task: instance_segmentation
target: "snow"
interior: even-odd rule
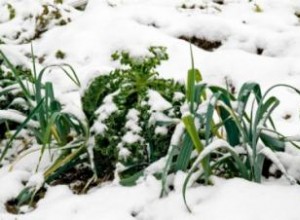
[[[127,144],[141,143],[143,140],[143,139],[139,134],[142,130],[142,129],[139,125],[139,117],[140,113],[138,110],[134,109],[130,109],[127,114],[126,117],[127,122],[126,120],[125,128],[127,128],[127,130],[125,134],[123,136],[120,143],[118,145],[119,153],[119,157],[125,159],[132,153],[128,150],[128,149],[123,146]]]
[[[175,101],[179,101],[183,99],[185,97],[183,93],[179,92],[175,92],[174,95],[173,100]]]
[[[37,190],[41,188],[44,183],[45,179],[44,181],[44,176],[42,172],[38,172],[40,173],[37,173],[31,176],[26,186],[29,187],[36,187]]]
[[[158,92],[153,90],[149,90],[148,93],[149,100],[148,101],[148,105],[150,106],[150,110],[153,112],[157,111],[160,112],[161,112],[165,110],[170,109],[172,107],[171,103],[170,103],[163,98]]]
[[[153,125],[157,122],[161,121],[162,122],[170,122],[175,121],[175,122],[178,120],[174,119],[173,119],[161,112],[153,112],[150,117],[149,122],[149,124],[153,124]]]
[[[162,126],[157,126],[155,129],[155,134],[166,135],[168,133],[168,129],[166,127]]]
[[[188,200],[193,209],[193,213],[188,215],[183,204],[177,201],[182,199],[180,193],[175,193],[164,199],[150,205],[143,211],[141,219],[151,220],[152,219],[158,220],[169,219],[198,219],[201,215],[201,219],[210,220],[224,219],[227,220],[232,219],[236,220],[241,219],[249,220],[258,219],[270,219],[274,220],[285,219],[297,219],[299,216],[299,211],[295,211],[298,200],[296,197],[288,201],[284,198],[292,193],[299,193],[297,187],[275,186],[270,186],[260,185],[237,179],[233,179],[228,181],[216,183],[214,187],[200,187],[194,188],[188,192]],[[292,188],[295,192],[289,192]],[[280,201],[286,201],[283,203]],[[283,211],[284,208],[286,212]]]
[[[7,169],[2,168],[0,172],[0,185],[1,189],[0,194],[0,213],[4,213],[5,213],[5,209],[4,204],[7,201],[16,197],[20,191],[24,188],[24,183],[23,185],[22,181],[26,181],[29,177],[30,174],[28,172],[20,170],[15,170],[11,172],[8,172]],[[1,218],[1,214],[0,215]]]
[[[182,122],[181,122],[177,124],[175,128],[174,132],[172,136],[170,145],[173,146],[178,146],[182,137],[184,133],[185,128]]]
[[[109,185],[94,190],[86,195],[75,195],[65,186],[60,186],[52,187],[48,190],[45,198],[39,202],[37,209],[29,214],[18,216],[17,220],[54,219],[75,219],[73,220],[85,219],[134,220],[132,219],[147,220],[183,219],[190,220],[197,219],[212,220],[217,220],[222,219],[229,220],[251,220],[256,219],[261,220],[265,219],[276,220],[289,220],[298,219],[300,212],[298,208],[300,204],[299,196],[300,190],[297,186],[266,184],[261,185],[236,178],[227,181],[216,178],[214,186],[205,186],[195,187],[188,190],[187,197],[189,203],[193,210],[192,214],[188,213],[182,199],[180,184],[183,176],[179,175],[175,177],[178,187],[163,199],[159,199],[160,186],[160,182],[150,175],[141,183],[134,187],[125,187]],[[14,219],[14,216],[6,214],[0,214],[1,219]]]
[[[295,147],[293,146],[287,146],[285,152],[277,152],[276,154],[278,158],[281,162],[288,174],[294,177],[299,181],[300,179],[300,158],[299,149],[295,149]]]
[[[264,155],[274,163],[274,165],[278,167],[278,168],[286,177],[291,183],[291,184],[295,184],[296,182],[296,181],[292,176],[288,175],[287,171],[286,170],[281,162],[276,155],[270,148],[264,147],[263,146],[263,150],[262,148],[259,153],[263,154]]]
[[[110,115],[118,110],[118,108],[114,102],[113,100],[114,96],[118,95],[120,91],[118,89],[117,91],[113,93],[108,95],[104,98],[103,103],[95,112],[96,115],[98,116],[96,122],[95,120],[93,127],[92,125],[91,131],[92,131],[98,134],[102,134],[107,128],[105,124],[105,120],[109,118]]]
[[[138,142],[141,138],[139,135],[135,134],[132,132],[127,132],[122,138],[122,140],[124,143],[131,144]]]
[[[80,96],[93,77],[105,74],[120,65],[109,58],[114,51],[128,50],[134,56],[145,55],[149,46],[166,46],[170,61],[164,62],[158,69],[162,77],[184,81],[187,70],[191,67],[189,43],[179,38],[183,36],[218,41],[222,44],[210,52],[192,45],[195,66],[200,69],[205,82],[224,86],[228,80],[238,90],[245,81],[258,81],[264,90],[277,83],[285,83],[300,87],[300,18],[294,15],[300,12],[300,0],[261,0],[257,1],[239,0],[227,0],[221,5],[209,0],[89,0],[85,11],[79,11],[71,7],[81,1],[69,0],[59,7],[65,17],[70,17],[72,21],[62,27],[51,21],[40,36],[33,41],[34,53],[44,61],[37,65],[38,70],[49,64],[68,63],[74,67],[82,84],[82,88],[78,88],[60,71],[55,69],[45,75],[44,80],[54,82],[56,96],[64,105],[64,110],[82,118]],[[35,210],[23,215],[8,215],[3,204],[8,200],[16,197],[29,180],[29,185],[42,183],[41,172],[46,169],[50,162],[46,151],[38,173],[34,174],[39,154],[38,145],[30,149],[24,151],[15,162],[11,170],[7,166],[0,168],[0,219],[8,220],[13,219],[23,220],[56,219],[158,220],[179,220],[184,219],[223,220],[296,220],[300,218],[300,188],[296,185],[290,186],[284,178],[279,181],[266,180],[260,185],[237,178],[229,180],[214,178],[214,186],[194,186],[187,190],[187,201],[194,213],[188,213],[182,198],[181,188],[186,174],[178,172],[174,177],[174,189],[167,197],[160,199],[161,182],[155,179],[151,174],[165,166],[166,158],[161,159],[148,168],[146,177],[141,179],[138,185],[133,187],[123,187],[113,182],[91,190],[85,195],[74,195],[67,186],[48,186],[45,198],[39,201]],[[37,27],[36,19],[25,19],[30,13],[35,17],[43,11],[42,4],[52,4],[52,0],[1,0],[0,5],[0,39],[7,43],[0,48],[14,64],[30,67],[30,45],[26,40],[33,38]],[[273,118],[281,132],[292,137],[299,137],[300,130],[299,121],[300,97],[289,89],[279,88],[271,93],[280,99],[281,103]],[[262,152],[281,162],[279,168],[300,181],[300,150],[288,145],[285,152],[273,154]],[[175,121],[161,112],[172,107],[156,92],[151,90],[148,95],[152,113],[151,122],[162,121]],[[104,122],[118,107],[112,102],[114,94],[106,97],[96,112],[99,116],[92,129],[96,133],[103,133],[106,128]],[[132,110],[128,113],[125,127],[129,130],[123,138],[123,143],[132,143],[139,140],[138,111]],[[171,146],[177,146],[184,131],[184,125],[178,121],[171,142]],[[0,110],[0,116],[19,121],[25,120],[23,116],[11,111]],[[6,2],[13,3],[16,10],[16,17],[9,21],[9,13],[5,6]],[[55,55],[58,49],[66,54],[65,60],[58,59]],[[120,154],[126,157],[131,153],[120,144]],[[166,134],[165,127],[157,127],[155,134]],[[198,109],[197,113],[202,113],[210,102],[206,102]],[[189,114],[189,109],[187,104],[180,109],[183,114]],[[184,95],[177,92],[174,96],[174,101],[181,99]],[[219,145],[211,145],[203,154],[215,149]],[[257,4],[263,12],[257,12]],[[285,115],[290,115],[290,119],[285,119]],[[22,29],[21,35],[16,34]],[[30,126],[36,126],[33,121]]]
[[[149,166],[147,167],[145,171],[145,175],[147,175],[157,173],[162,171],[165,167],[167,159],[168,158],[164,157],[154,162]]]
[[[44,170],[48,167],[50,162],[57,156],[54,151],[53,153],[51,150],[51,155],[49,150],[45,151],[43,156],[41,159],[39,158],[41,146],[36,144],[30,148],[26,150],[23,150],[22,153],[18,154],[16,158],[9,167],[10,170],[22,170],[33,173],[36,169],[39,162],[38,172],[42,172]]]
[[[0,110],[0,118],[3,119],[16,122],[21,124],[21,123],[28,117],[22,114],[22,113],[12,109],[7,109],[9,110]],[[36,121],[32,120],[29,120],[27,124],[27,126],[35,128],[38,128],[39,126],[39,125]]]
[[[140,133],[142,129],[141,128],[138,124],[139,120],[138,116],[140,115],[140,112],[135,109],[130,109],[126,117],[127,121],[125,125],[125,129],[126,128],[131,131],[135,133]]]

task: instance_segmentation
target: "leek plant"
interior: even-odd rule
[[[53,65],[45,67],[38,72],[36,66],[34,55],[32,49],[32,55],[33,73],[30,81],[22,78],[22,74],[10,61],[2,51],[0,51],[0,56],[4,63],[11,72],[14,79],[7,88],[3,88],[0,94],[2,96],[6,95],[15,91],[19,91],[22,95],[24,100],[24,104],[27,110],[23,112],[13,109],[9,109],[1,110],[2,116],[1,121],[4,122],[11,120],[19,123],[14,132],[1,150],[0,159],[0,164],[8,153],[9,149],[13,148],[13,143],[22,130],[26,129],[35,138],[35,142],[40,146],[40,158],[36,170],[37,171],[45,150],[51,151],[55,150],[57,155],[53,163],[48,169],[44,171],[44,180],[48,181],[56,177],[68,167],[76,165],[75,161],[81,160],[79,156],[86,151],[87,142],[89,138],[89,129],[84,119],[80,119],[73,114],[63,111],[63,107],[55,97],[53,86],[51,82],[42,83],[43,75],[51,68],[60,68],[77,86],[81,86],[79,80],[75,72],[69,64]],[[30,188],[26,188],[21,192],[19,200],[20,204],[28,201],[33,195],[38,189]]]
[[[296,181],[289,175],[275,153],[277,151],[283,151],[286,143],[288,142],[298,147],[297,142],[286,137],[278,132],[272,119],[272,114],[280,102],[276,97],[270,95],[271,91],[278,87],[286,87],[300,94],[299,90],[289,85],[282,84],[274,85],[263,93],[258,83],[244,83],[236,97],[228,90],[218,86],[209,86],[202,82],[198,83],[197,80],[202,78],[199,71],[195,69],[192,57],[192,69],[188,72],[186,102],[189,106],[189,111],[183,115],[182,120],[186,130],[182,134],[181,150],[177,158],[176,164],[185,164],[185,166],[177,166],[177,170],[181,169],[185,171],[189,163],[190,164],[187,176],[183,186],[183,197],[189,211],[191,211],[187,204],[185,195],[188,183],[193,175],[195,180],[204,178],[206,183],[210,182],[208,179],[210,175],[221,173],[229,173],[229,176],[236,176],[260,183],[266,158],[273,162],[292,184]],[[193,157],[192,151],[196,152],[197,156]],[[251,111],[247,112],[249,102]],[[188,137],[191,141],[185,141]],[[206,94],[210,94],[209,99]],[[249,100],[253,99],[252,104]],[[174,153],[170,156],[174,157]]]

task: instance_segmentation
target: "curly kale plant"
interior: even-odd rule
[[[166,155],[175,126],[175,122],[181,118],[180,107],[184,99],[184,85],[172,80],[163,79],[158,77],[158,73],[155,68],[164,60],[168,59],[166,48],[160,47],[153,47],[149,48],[149,55],[143,58],[136,58],[131,56],[126,52],[117,52],[112,55],[113,59],[121,63],[123,67],[114,71],[107,75],[103,75],[95,78],[86,91],[82,99],[84,110],[89,119],[95,139],[95,144],[93,150],[93,158],[98,176],[107,178],[118,177],[126,185],[128,178],[131,180],[143,174],[144,169],[152,163]]]

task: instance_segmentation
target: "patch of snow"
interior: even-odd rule
[[[39,202],[36,210],[21,216],[18,216],[18,220],[29,220],[42,219],[49,220],[54,218],[58,220],[68,219],[81,220],[86,218],[91,219],[131,220],[135,218],[146,220],[184,219],[189,220],[204,219],[204,220],[235,219],[251,220],[255,219],[290,220],[297,219],[300,215],[299,208],[300,202],[298,196],[300,192],[299,187],[295,186],[260,184],[253,183],[237,178],[229,180],[221,180],[215,181],[215,186],[202,186],[189,188],[187,192],[187,200],[193,211],[192,215],[187,211],[182,199],[182,195],[181,190],[170,192],[168,197],[159,200],[159,195],[161,187],[161,183],[152,176],[148,176],[146,180],[134,187],[123,187],[115,185],[109,185],[101,187],[86,195],[73,195],[69,189],[65,186],[57,186],[49,188],[44,199]],[[177,174],[176,177],[176,188],[181,188],[181,183],[185,176]],[[15,216],[6,214],[0,214],[2,218],[9,219]],[[250,206],[252,211],[249,211]]]
[[[26,185],[28,187],[35,187],[36,189],[40,189],[44,183],[45,179],[44,181],[44,176],[42,172],[38,172],[40,173],[37,173],[31,176],[28,181]]]
[[[99,108],[95,111],[95,114],[98,116],[96,122],[95,120],[93,127],[92,125],[91,131],[96,133],[98,134],[102,134],[107,128],[107,126],[105,124],[105,120],[109,118],[110,115],[118,110],[118,108],[114,102],[113,101],[114,96],[118,95],[120,91],[118,89],[117,91],[113,93],[106,96],[103,101],[103,105],[102,103]]]
[[[0,118],[3,120],[13,121],[21,124],[22,123],[27,119],[27,116],[20,112],[16,110],[12,109],[7,109],[9,110],[0,110]],[[26,124],[28,127],[37,128],[39,127],[39,123],[31,119]]]
[[[131,132],[127,132],[122,138],[122,140],[124,143],[131,144],[138,142],[140,139],[141,141],[141,136],[138,135]]]
[[[166,127],[162,126],[157,126],[155,129],[155,134],[163,135],[167,135],[168,131],[168,129]]]
[[[179,92],[175,92],[174,94],[173,101],[179,101],[183,99],[184,99],[185,95],[183,93]]]
[[[24,186],[23,182],[27,181],[31,174],[27,172],[22,170],[14,170],[10,172],[5,168],[1,168],[0,175],[0,189],[1,187],[0,194],[0,212],[1,213],[5,213],[5,208],[4,203],[9,200],[14,198],[18,195],[20,191],[24,189],[25,185]],[[1,214],[0,215],[1,218]]]
[[[158,92],[153,90],[149,90],[148,92],[148,96],[149,98],[148,103],[152,112],[155,111],[161,112],[165,110],[170,109],[172,107],[171,103],[170,103],[163,98]]]

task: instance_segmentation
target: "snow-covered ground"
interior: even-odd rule
[[[300,88],[300,0],[259,0],[255,1],[235,0],[214,1],[210,0],[89,0],[85,11],[79,11],[71,7],[73,0],[68,0],[66,4],[60,6],[63,11],[63,16],[68,22],[63,27],[51,22],[43,29],[40,38],[33,40],[34,52],[40,59],[40,67],[50,64],[64,62],[71,64],[75,69],[82,83],[82,88],[78,89],[59,73],[46,75],[46,80],[51,80],[55,84],[57,96],[74,112],[79,105],[80,95],[91,78],[118,67],[109,57],[116,50],[126,50],[135,55],[145,55],[149,46],[166,46],[170,59],[159,67],[159,71],[163,77],[184,80],[191,65],[189,43],[179,38],[190,37],[221,42],[220,46],[212,51],[206,51],[193,45],[195,65],[200,69],[205,80],[210,83],[225,85],[227,79],[238,89],[245,81],[258,81],[264,90],[277,83],[287,83]],[[18,194],[23,187],[22,181],[28,179],[36,163],[34,154],[16,164],[10,173],[6,166],[0,170],[0,213],[0,219],[36,220],[43,219],[87,219],[124,220],[128,219],[147,220],[196,219],[223,220],[296,220],[300,219],[300,187],[287,185],[284,180],[276,181],[267,180],[261,185],[238,179],[227,180],[215,179],[215,185],[193,187],[188,190],[187,197],[193,213],[188,213],[182,200],[181,187],[184,174],[178,173],[175,178],[175,189],[167,198],[159,199],[160,182],[151,176],[146,177],[139,185],[129,188],[119,186],[113,183],[91,190],[85,195],[75,195],[65,186],[57,186],[49,188],[44,199],[38,202],[36,209],[24,215],[17,216],[5,213],[4,202]],[[27,55],[30,51],[30,44],[23,42],[34,37],[37,22],[33,19],[23,19],[31,15],[39,14],[43,9],[38,1],[30,0],[0,0],[0,38],[7,43],[0,47],[15,63],[30,65],[30,60]],[[300,97],[287,89],[279,89],[272,92],[281,100],[281,104],[275,113],[274,119],[280,131],[288,135],[296,135],[300,134],[299,117]],[[287,153],[280,155],[287,163],[288,171],[300,175],[300,154],[293,149],[288,149]],[[3,2],[12,2],[16,7],[16,17],[10,21]],[[66,54],[63,61],[55,56],[58,50]],[[287,120],[286,115],[291,115]]]
[[[2,219],[13,220],[37,220],[41,219],[50,220],[63,220],[67,219],[72,220],[97,219],[114,220],[194,220],[198,219],[209,220],[217,220],[221,219],[228,220],[295,220],[299,219],[300,213],[299,207],[300,203],[299,197],[300,189],[298,186],[292,186],[275,183],[263,185],[252,183],[239,179],[234,179],[227,181],[221,180],[217,180],[214,186],[206,187],[200,186],[190,189],[187,195],[189,203],[192,209],[193,213],[189,213],[184,205],[181,194],[181,185],[183,174],[177,174],[175,182],[175,191],[171,193],[168,197],[162,199],[158,199],[161,185],[155,178],[149,177],[136,186],[128,188],[109,184],[98,189],[94,189],[86,195],[75,195],[69,190],[67,186],[57,186],[49,189],[45,198],[39,202],[38,207],[35,211],[22,216],[2,215]]]

